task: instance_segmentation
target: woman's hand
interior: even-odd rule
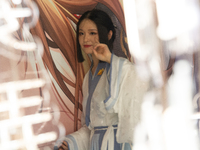
[[[107,45],[105,44],[100,43],[97,41],[93,49],[93,52],[96,57],[97,58],[102,61],[104,61],[108,63],[110,63],[111,59],[111,55],[112,55]]]
[[[69,150],[67,142],[63,141],[62,145],[60,146],[58,150]]]

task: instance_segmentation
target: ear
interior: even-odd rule
[[[108,34],[108,40],[110,40],[111,39],[113,34],[112,30],[110,30]]]

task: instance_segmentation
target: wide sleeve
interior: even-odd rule
[[[90,132],[91,132],[88,128],[85,123],[84,114],[82,113],[82,114],[81,120],[82,126],[78,131],[74,132],[71,134],[67,135],[64,137],[59,139],[56,143],[54,147],[54,150],[58,150],[58,149],[61,145],[63,141],[66,141],[68,143],[69,149],[70,150],[88,150],[89,148]]]
[[[144,94],[146,93],[149,87],[149,86],[148,82],[143,80],[137,75],[136,70],[134,64],[130,62],[126,59],[118,57],[114,55],[113,54],[111,59],[110,76],[109,97],[105,102],[105,104],[108,111],[113,109],[115,113],[118,113],[118,117],[119,121],[118,124],[118,128],[116,137],[118,143],[128,143],[132,144],[133,142],[133,138],[134,130],[136,126],[140,119],[140,114],[141,106]]]

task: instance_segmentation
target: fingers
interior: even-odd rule
[[[68,150],[68,147],[64,145],[62,145],[63,150]]]
[[[107,45],[99,42],[100,41],[96,38],[93,40],[95,41],[93,47],[93,53],[99,60],[108,62],[109,63],[110,63],[111,53]]]
[[[94,42],[93,49],[95,49],[96,50],[99,44],[100,44],[98,39],[96,38],[98,37],[95,37]]]
[[[59,148],[59,150],[69,150],[67,146],[63,145],[62,144]]]
[[[63,144],[66,146],[68,146],[68,143],[65,141],[63,141]]]
[[[105,45],[106,46],[108,45],[101,43],[95,43],[93,47],[93,50],[95,50],[99,52],[100,51],[105,49]]]
[[[59,150],[69,150],[68,147],[67,141],[66,143],[64,140],[62,144],[59,148]]]

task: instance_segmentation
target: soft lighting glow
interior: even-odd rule
[[[41,97],[37,96],[32,96],[34,97],[30,97],[19,99],[18,105],[21,107],[29,107],[33,106],[38,105],[41,103],[42,99]],[[3,101],[4,102],[0,102],[0,112],[7,111],[10,106],[11,105],[7,102]]]
[[[158,30],[158,36],[163,40],[169,40],[183,33],[195,28],[198,25],[199,21],[199,14],[197,6],[193,2],[186,0],[156,0],[159,25]]]
[[[192,70],[189,63],[186,61],[181,60],[176,63],[174,67],[174,73],[172,77],[170,77],[168,90],[169,92],[169,107],[165,110],[163,118],[163,126],[165,137],[167,150],[176,150],[178,149],[187,150],[189,149],[196,150],[198,149],[197,144],[197,140],[194,134],[192,133],[195,133],[195,129],[191,121],[191,117],[193,112],[192,107]]]
[[[2,78],[0,85],[0,111],[2,118],[0,118],[0,150],[13,149],[23,149],[34,150],[39,149],[37,144],[42,144],[56,140],[57,134],[51,131],[44,133],[40,133],[46,123],[52,121],[52,115],[49,110],[52,110],[48,107],[50,96],[49,92],[46,88],[47,78],[42,71],[41,75],[39,79],[35,78],[26,80],[28,73],[24,75],[26,75],[24,80],[21,79],[21,74],[18,74],[18,68],[13,68],[19,65],[17,64],[13,64],[14,61],[21,62],[22,56],[20,52],[25,51],[25,52],[30,51],[34,52],[35,56],[34,59],[38,60],[43,53],[43,46],[41,40],[32,36],[30,32],[30,27],[35,25],[37,21],[39,14],[36,4],[31,1],[26,1],[29,7],[23,9],[22,0],[12,0],[12,6],[10,1],[6,0],[0,0],[0,19],[4,21],[0,26],[0,43],[2,47],[0,50],[1,57],[5,57],[8,61],[12,67],[11,68],[15,74],[10,76],[14,76],[12,81],[7,82],[3,82],[4,80]],[[24,41],[15,39],[13,35],[20,27]],[[22,22],[23,24],[19,23],[19,19],[24,20],[24,18],[30,16],[33,18],[31,22],[26,24]],[[36,124],[42,124],[36,134],[35,135],[34,126]],[[36,89],[42,90],[42,94],[33,95],[31,94],[36,94]],[[39,107],[44,103],[48,111],[44,113],[45,108]],[[32,96],[25,97],[28,92]],[[38,114],[38,109],[43,111]],[[7,74],[7,72],[0,72],[2,74]],[[36,112],[32,113],[30,112],[34,109]],[[21,80],[17,79],[19,75]],[[31,111],[26,111],[31,109]],[[1,64],[2,66],[5,64]],[[26,94],[26,90],[28,91]],[[65,131],[61,130],[65,133]]]
[[[138,30],[137,22],[136,13],[135,1],[133,0],[124,0],[123,2],[124,8],[125,18],[127,34],[128,43],[130,52],[135,58],[139,60],[143,60],[144,56],[143,58],[140,48],[140,44]]]
[[[22,3],[22,0],[12,0],[13,3],[17,5]]]

